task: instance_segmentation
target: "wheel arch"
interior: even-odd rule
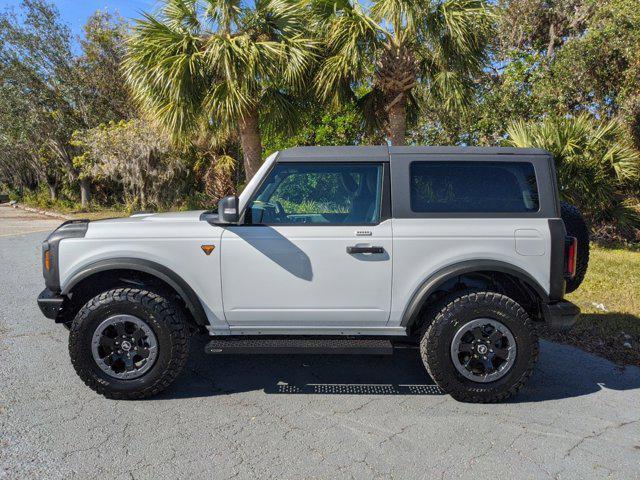
[[[65,281],[61,294],[67,296],[80,286],[102,274],[121,272],[137,272],[155,279],[175,292],[183,301],[187,310],[192,316],[195,323],[201,327],[209,324],[206,313],[198,296],[185,280],[172,270],[161,264],[145,259],[123,257],[98,261],[85,266],[74,273]]]
[[[494,273],[504,275],[516,279],[535,295],[538,302],[549,303],[549,295],[539,282],[526,271],[518,267],[502,261],[486,259],[488,260],[470,260],[461,262],[444,267],[426,278],[414,292],[404,310],[402,318],[401,325],[410,331],[420,320],[420,315],[430,299],[447,283],[458,277],[477,275],[484,275]]]

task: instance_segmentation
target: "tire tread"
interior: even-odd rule
[[[127,287],[114,289],[101,293],[87,302],[81,309],[74,320],[70,331],[69,342],[69,348],[72,364],[78,375],[88,387],[107,398],[119,400],[132,399],[141,399],[155,395],[166,389],[182,371],[187,361],[189,354],[189,334],[184,313],[179,307],[159,294],[148,290]],[[112,303],[123,303],[128,302],[142,305],[148,311],[153,312],[156,318],[165,323],[169,330],[172,344],[172,353],[170,361],[165,371],[159,376],[155,382],[139,390],[130,392],[115,392],[104,386],[74,352],[79,348],[79,334],[84,322],[91,313]]]
[[[538,334],[534,323],[523,308],[511,298],[497,292],[468,292],[463,294],[459,293],[442,301],[433,321],[426,325],[423,331],[420,344],[420,355],[429,374],[440,388],[458,400],[473,403],[495,403],[503,401],[519,392],[532,375],[539,353]],[[441,363],[448,360],[439,357],[437,350],[433,346],[443,341],[444,325],[450,318],[455,318],[456,312],[471,306],[484,306],[499,307],[515,318],[521,321],[532,337],[533,351],[528,361],[527,367],[520,377],[506,389],[489,394],[471,389],[460,389],[451,381]]]

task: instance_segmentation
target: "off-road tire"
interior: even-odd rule
[[[589,229],[581,212],[577,207],[565,202],[561,202],[561,216],[564,222],[567,233],[567,235],[577,238],[577,244],[576,275],[571,279],[567,279],[566,284],[566,293],[570,293],[576,290],[580,286],[583,281],[587,271],[589,259]]]
[[[189,334],[185,313],[178,305],[157,293],[137,288],[118,288],[104,292],[88,301],[77,314],[71,327],[69,339],[69,350],[72,363],[77,373],[87,386],[105,397],[115,399],[141,399],[155,395],[164,390],[175,380],[186,364],[189,353]],[[151,369],[139,378],[125,380],[112,377],[100,369],[93,357],[91,350],[91,340],[95,330],[104,319],[117,314],[130,314],[142,319],[152,330],[158,340],[158,355]]]
[[[459,401],[479,403],[492,403],[502,401],[515,394],[526,384],[532,373],[538,357],[539,348],[538,337],[534,324],[524,309],[512,299],[502,294],[491,292],[462,292],[446,298],[436,310],[435,318],[423,330],[420,342],[420,352],[422,360],[430,376],[443,391]],[[506,326],[514,336],[517,347],[515,362],[506,375],[492,382],[484,383],[476,382],[466,378],[455,368],[451,356],[451,345],[456,331],[465,323],[478,318],[488,318],[497,320]]]

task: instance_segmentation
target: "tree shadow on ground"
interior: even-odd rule
[[[199,339],[193,342],[194,350],[187,367],[176,383],[158,398],[185,398],[223,395],[251,391],[262,391],[267,394],[278,395],[310,394],[315,395],[444,395],[423,368],[417,348],[399,349],[391,356],[253,355],[207,355],[203,353],[205,342]],[[640,389],[640,368],[634,367],[622,369],[603,359],[569,346],[542,341],[540,363],[526,388],[509,402],[514,403],[533,402],[582,396],[596,392],[603,388],[618,390]]]
[[[566,332],[549,330],[542,330],[543,337],[550,340],[575,346],[609,360],[620,365],[633,365],[640,366],[640,317],[634,314],[618,312],[598,312],[594,313],[582,313],[577,323],[572,329]],[[629,342],[626,348],[623,344]]]
[[[581,314],[575,327],[567,332],[559,332],[560,335],[564,334],[569,335],[576,331],[581,331],[588,327],[598,330],[602,334],[619,333],[619,329],[628,332],[635,331],[640,332],[640,317],[634,314],[623,312],[610,311],[604,312],[581,313]]]

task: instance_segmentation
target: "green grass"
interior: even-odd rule
[[[635,249],[617,248],[606,248],[592,245],[589,266],[585,280],[578,290],[568,295],[567,299],[578,305],[582,309],[582,314],[574,328],[567,333],[545,332],[544,335],[553,340],[571,344],[605,357],[620,364],[629,365],[640,365],[640,251]],[[622,346],[624,342],[630,342],[631,348]],[[632,337],[627,340],[626,335]]]

